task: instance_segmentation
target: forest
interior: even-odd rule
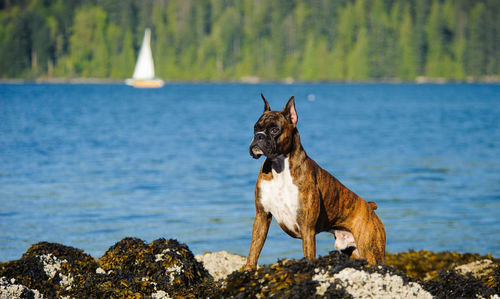
[[[152,29],[152,48],[157,76],[165,80],[194,81],[237,81],[251,76],[263,80],[337,81],[399,80],[412,81],[420,77],[457,81],[496,80],[500,79],[500,1],[494,0],[216,0],[0,0],[0,78],[20,78],[30,80],[58,78],[89,78],[120,79],[131,77],[145,28]]]

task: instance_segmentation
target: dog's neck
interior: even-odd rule
[[[283,162],[287,159],[295,161],[300,165],[307,157],[307,155],[304,149],[301,144],[300,136],[296,128],[294,134],[293,132],[291,148],[290,152],[286,153],[287,154],[282,154],[274,158],[267,158],[267,160],[272,169],[277,173],[281,173],[284,169],[285,162]]]
[[[268,158],[268,162],[269,160],[271,164],[271,169],[275,171],[277,173],[281,173],[284,169],[286,156],[285,155],[281,155],[275,158]]]
[[[301,143],[299,132],[296,128],[295,130],[292,137],[292,143],[290,152],[285,156],[289,158],[289,159],[295,161],[300,164],[301,163],[307,158],[307,155]]]

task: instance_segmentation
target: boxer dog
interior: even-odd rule
[[[272,217],[274,217],[284,231],[292,237],[302,239],[302,247],[305,258],[314,260],[316,253],[315,235],[321,232],[332,232],[335,237],[335,248],[355,258],[365,259],[372,264],[385,263],[385,232],[383,224],[374,211],[378,206],[372,202],[367,202],[346,187],[309,157],[301,144],[299,133],[296,126],[298,119],[293,95],[288,101],[282,111],[272,111],[265,97],[261,94],[265,106],[264,112],[254,126],[254,137],[249,147],[250,155],[257,160],[263,154],[266,158],[259,173],[255,188],[255,199],[256,215],[253,226],[252,239],[245,269],[255,268],[267,235]]]

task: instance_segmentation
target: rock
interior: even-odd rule
[[[240,271],[230,274],[225,281],[225,285],[216,296],[226,298],[239,297],[243,298],[248,297],[308,297],[320,296],[342,298],[359,297],[359,294],[367,294],[377,290],[381,298],[390,291],[394,291],[394,296],[415,292],[420,295],[430,295],[416,284],[412,284],[408,277],[403,274],[395,272],[392,268],[384,266],[372,266],[363,260],[354,260],[339,252],[332,252],[313,261],[304,259],[298,260],[282,260],[272,265],[262,267],[253,271]],[[397,283],[392,281],[388,282],[384,280],[394,276]],[[383,292],[384,287],[388,292]],[[365,275],[360,278],[360,274]]]
[[[437,278],[439,271],[453,270],[456,266],[473,262],[478,260],[487,259],[493,259],[490,257],[481,256],[477,254],[466,253],[464,254],[453,252],[439,252],[435,253],[427,250],[416,251],[410,250],[409,251],[395,254],[386,253],[386,264],[395,268],[405,273],[410,277],[420,280],[431,280]]]
[[[18,260],[0,263],[0,298],[99,298],[122,297],[175,298],[181,297],[196,298],[272,297],[323,298],[432,298],[453,298],[457,297],[478,298],[498,298],[500,275],[499,260],[489,256],[448,252],[412,251],[395,254],[387,254],[387,265],[372,266],[363,260],[354,260],[339,252],[333,252],[313,260],[281,260],[271,265],[265,265],[251,271],[242,271],[246,258],[225,252],[209,253],[195,257],[186,245],[174,240],[158,239],[149,244],[137,238],[126,238],[113,245],[98,261],[78,249],[59,244],[42,242],[34,245]]]
[[[174,240],[157,239],[150,244],[136,238],[125,238],[111,247],[106,252],[99,260],[99,267],[90,275],[92,288],[84,287],[74,291],[70,294],[82,297],[88,296],[90,292],[94,297],[109,297],[150,296],[156,298],[168,298],[177,295],[187,295],[203,291],[196,288],[202,286],[204,282],[208,282],[212,279],[202,264],[197,261],[187,246]]]
[[[27,298],[40,299],[44,297],[36,290],[32,290],[21,284],[15,279],[8,279],[5,277],[0,277],[0,299],[8,299]]]
[[[412,282],[404,283],[403,279],[400,276],[387,273],[384,275],[377,273],[368,273],[363,271],[350,268],[346,268],[326,280],[330,282],[337,280],[337,283],[344,287],[349,294],[356,298],[424,298],[422,299],[432,298],[431,294],[423,289],[418,283]],[[324,295],[319,291],[315,292],[320,295]],[[317,281],[317,276],[312,278]]]
[[[60,297],[85,298],[151,296],[158,298],[167,298],[172,295],[187,295],[196,293],[209,294],[212,278],[204,268],[202,264],[197,261],[187,246],[174,240],[159,239],[149,244],[134,238],[127,238],[113,245],[98,261],[88,255],[84,254],[81,250],[59,244],[42,242],[34,245],[18,260],[0,264],[0,275],[9,278],[14,278],[29,289],[37,290],[45,297],[53,298]]]
[[[477,279],[481,279],[485,276],[492,275],[495,271],[498,266],[490,260],[486,259],[481,260],[462,265],[456,267],[454,270],[459,273],[465,275],[469,273]]]
[[[496,294],[499,294],[497,289],[487,287],[480,281],[471,276],[470,274],[465,276],[461,275],[454,271],[449,270],[447,271],[443,271],[439,273],[436,279],[428,281],[422,283],[423,287],[438,298],[490,298]]]
[[[151,294],[151,298],[154,299],[168,299],[172,297],[169,297],[167,293],[164,291],[160,290],[158,291],[157,291]]]
[[[439,252],[435,253],[427,250],[416,251],[410,250],[411,251],[395,254],[386,254],[386,261],[387,265],[392,266],[401,271],[405,272],[408,276],[419,280],[423,287],[437,297],[461,297],[480,296],[487,298],[494,294],[500,294],[500,273],[499,260],[490,256],[482,256],[478,254],[449,252]]]
[[[225,251],[221,251],[214,253],[206,253],[202,255],[196,255],[195,257],[197,261],[201,262],[211,275],[217,280],[222,279],[226,277],[231,273],[240,269],[244,266],[246,262],[246,258],[241,256],[229,253]]]
[[[426,260],[435,262],[424,266],[421,260],[410,260],[408,256],[418,256],[414,251],[399,255],[415,267],[402,268],[412,274],[416,273],[422,277],[434,277],[428,281],[418,280],[409,276],[395,268],[387,265],[372,266],[361,260],[353,260],[338,252],[332,252],[313,261],[301,260],[283,260],[271,265],[262,267],[253,271],[240,271],[232,273],[225,279],[221,289],[216,293],[216,297],[228,298],[239,297],[295,297],[376,298],[428,298],[471,297],[494,298],[498,292],[498,271],[489,276],[490,284],[486,284],[476,279],[453,272],[449,273],[445,271],[434,272],[436,264],[448,267],[475,259],[482,259],[480,255],[449,253],[434,253],[425,251]],[[498,260],[492,258],[492,263],[498,266]],[[392,260],[397,261],[392,255]],[[420,269],[417,273],[414,269]]]
[[[53,243],[42,242],[31,246],[25,254],[18,260],[0,264],[0,276],[4,276],[10,278],[14,278],[22,284],[33,290],[37,290],[46,297],[60,297],[72,288],[73,285],[84,282],[89,272],[95,272],[97,265],[96,261],[89,255],[85,254],[81,250],[59,244]]]
[[[498,260],[494,261],[489,259],[483,259],[477,261],[462,265],[455,268],[454,270],[459,273],[466,276],[470,274],[476,279],[481,281],[486,287],[491,288],[495,290],[496,294],[500,294],[500,263],[498,263]]]

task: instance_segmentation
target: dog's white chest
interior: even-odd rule
[[[261,195],[260,200],[265,211],[272,214],[272,215],[281,226],[285,226],[290,232],[300,235],[300,228],[297,221],[297,214],[299,206],[299,194],[298,187],[293,182],[290,172],[288,158],[285,157],[283,170],[278,174],[274,169],[272,170],[273,180],[261,180],[259,185]]]

